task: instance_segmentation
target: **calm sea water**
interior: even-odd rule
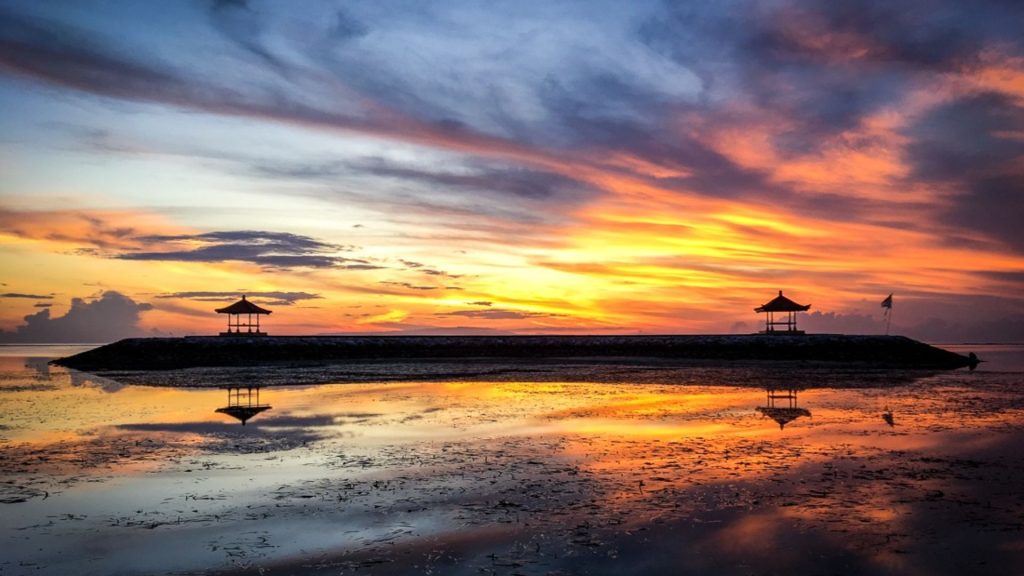
[[[69,346],[0,346],[0,574],[61,574],[208,573],[237,570],[254,573],[592,573],[769,573],[793,570],[833,573],[938,574],[1024,572],[1023,460],[1018,447],[1024,435],[1024,345],[945,346],[987,360],[975,371],[932,372],[701,366],[446,364],[362,364],[321,371],[212,369],[102,377],[51,367],[47,360],[88,348]],[[219,386],[250,386],[271,381],[253,402],[270,406],[243,425],[218,409],[239,400]],[[347,382],[314,386],[301,383],[334,378]]]

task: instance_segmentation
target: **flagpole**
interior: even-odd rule
[[[886,333],[887,337],[889,335],[891,319],[892,312],[892,308],[890,306],[886,311],[887,324],[886,327]]]

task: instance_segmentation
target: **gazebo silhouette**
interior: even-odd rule
[[[778,388],[766,387],[767,397],[766,406],[757,407],[756,411],[766,417],[770,418],[778,424],[781,431],[785,425],[801,417],[811,417],[809,410],[797,406],[797,389],[793,387]],[[785,400],[784,404],[780,405],[779,400]]]
[[[248,386],[244,388],[245,391],[243,395],[243,387],[231,387],[227,387],[228,395],[228,402],[227,406],[216,409],[215,412],[226,414],[240,421],[243,426],[246,425],[247,420],[263,412],[271,409],[271,406],[260,402],[259,393],[260,388],[257,386]]]
[[[812,305],[801,305],[784,296],[782,290],[778,291],[778,297],[765,304],[753,310],[758,313],[766,313],[764,334],[803,334],[804,332],[797,329],[796,312],[807,311]],[[775,319],[775,313],[786,313],[782,320]]]
[[[227,307],[215,309],[218,314],[228,314],[228,325],[227,332],[220,333],[221,336],[265,336],[266,332],[260,332],[260,315],[270,315],[271,311],[260,307],[247,300],[244,294],[242,299]],[[242,315],[246,315],[246,322],[242,321]],[[255,315],[255,322],[252,321]]]

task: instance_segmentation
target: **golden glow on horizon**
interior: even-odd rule
[[[390,270],[349,273],[322,270],[313,274],[263,270],[245,263],[193,263],[117,260],[68,250],[91,236],[89,228],[76,229],[77,241],[66,235],[51,238],[54,227],[48,213],[32,214],[3,246],[0,258],[6,269],[37,279],[19,286],[18,291],[88,295],[73,289],[79,278],[117,278],[108,285],[157,306],[143,315],[145,327],[177,332],[220,330],[220,319],[211,313],[212,303],[152,299],[152,295],[175,292],[246,289],[250,291],[303,290],[324,296],[307,307],[280,308],[269,324],[276,333],[383,329],[406,321],[437,326],[478,325],[529,331],[533,327],[586,327],[591,330],[640,328],[653,331],[721,330],[734,321],[757,321],[747,311],[779,287],[778,270],[788,270],[786,285],[813,298],[816,305],[844,306],[844,302],[864,298],[865,294],[846,280],[951,292],[965,291],[998,294],[1004,288],[978,280],[975,270],[1012,270],[1024,267],[1024,259],[1003,252],[936,246],[935,237],[926,232],[859,223],[823,222],[783,212],[741,210],[719,201],[719,209],[685,218],[656,208],[657,201],[621,203],[613,201],[589,206],[576,215],[588,225],[567,230],[561,247],[553,250],[523,246],[493,260],[494,267],[485,254],[459,264],[462,290],[408,290],[397,286],[389,296],[385,285],[371,301],[385,310],[366,310],[366,294],[376,292],[375,283],[396,274]],[[492,303],[479,309],[499,308],[512,313],[480,321],[446,313],[471,308],[466,303],[480,300]],[[31,311],[25,304],[7,307],[0,319],[9,330]],[[36,265],[51,259],[49,275],[39,276]],[[424,280],[407,271],[410,285]],[[356,306],[362,316],[345,318]],[[107,250],[117,250],[114,242],[104,239]],[[54,316],[66,304],[55,301]],[[337,278],[327,290],[322,280]],[[137,233],[154,233],[139,227]]]

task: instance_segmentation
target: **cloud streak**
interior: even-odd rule
[[[437,313],[436,316],[443,317],[458,317],[489,320],[519,320],[533,318],[554,318],[561,315],[538,312],[523,311],[498,308],[489,308],[487,309],[459,310],[447,312]]]
[[[288,306],[305,301],[323,299],[322,295],[305,292],[267,291],[254,291],[240,290],[231,292],[205,291],[188,291],[158,294],[154,297],[161,299],[184,299],[203,302],[222,302],[235,300],[244,294],[249,300],[266,302],[271,305]]]
[[[353,270],[370,270],[383,268],[364,259],[347,257],[338,254],[353,251],[354,247],[328,243],[305,236],[290,233],[248,230],[244,231],[222,231],[188,235],[157,235],[135,237],[141,243],[176,246],[187,245],[186,249],[173,250],[124,252],[113,257],[124,260],[198,262],[210,263],[229,262],[243,262],[269,268],[331,268]]]

